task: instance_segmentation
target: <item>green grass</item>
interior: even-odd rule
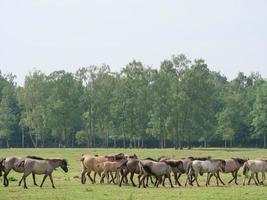
[[[87,180],[86,184],[82,185],[76,176],[80,176],[81,168],[80,160],[81,154],[93,154],[104,155],[122,152],[129,154],[136,153],[140,158],[151,157],[156,158],[163,155],[175,158],[191,156],[211,156],[215,158],[227,158],[232,157],[251,158],[263,157],[267,156],[267,150],[259,149],[214,149],[211,148],[207,149],[178,150],[168,149],[161,150],[157,149],[0,149],[0,157],[5,157],[14,155],[19,156],[35,155],[45,157],[56,157],[67,158],[69,165],[69,171],[66,175],[61,169],[56,170],[53,174],[56,189],[52,189],[49,178],[46,181],[42,189],[33,185],[31,176],[27,177],[28,189],[26,190],[18,186],[18,182],[22,174],[16,173],[12,171],[9,175],[13,181],[10,181],[10,186],[6,188],[0,185],[0,200],[5,199],[36,200],[41,199],[70,200],[77,199],[81,200],[88,199],[104,199],[111,200],[115,199],[119,200],[154,199],[204,199],[267,199],[267,190],[266,185],[260,186],[251,185],[249,186],[241,186],[243,178],[240,170],[238,180],[240,185],[215,186],[215,178],[211,179],[211,187],[205,187],[204,183],[206,176],[200,178],[201,183],[201,188],[193,187],[180,187],[170,188],[169,184],[165,188],[161,186],[158,188],[135,188],[130,185],[121,186],[121,188],[116,185],[100,184],[92,184]],[[222,179],[226,182],[230,179],[230,175],[226,174],[222,174]],[[37,184],[41,182],[43,176],[37,176]],[[184,174],[181,181],[184,184]],[[98,177],[97,182],[100,182]],[[2,181],[2,176],[0,179]]]

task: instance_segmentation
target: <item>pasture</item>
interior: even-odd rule
[[[92,185],[88,178],[86,184],[82,185],[80,179],[81,167],[80,158],[82,154],[93,154],[104,155],[118,153],[137,154],[139,158],[143,158],[148,157],[157,158],[164,155],[174,158],[178,158],[190,156],[211,156],[214,158],[227,158],[231,157],[250,158],[264,157],[267,156],[267,150],[261,149],[240,149],[236,148],[230,149],[213,149],[211,148],[205,149],[179,150],[169,149],[82,149],[50,149],[0,149],[0,158],[14,155],[18,156],[37,155],[45,158],[54,157],[66,158],[69,165],[69,172],[65,173],[59,167],[53,174],[56,189],[53,189],[49,180],[47,180],[42,188],[34,186],[30,175],[27,180],[29,190],[18,186],[18,182],[22,175],[13,171],[9,175],[10,184],[8,188],[3,186],[3,177],[0,177],[1,184],[0,187],[0,200],[5,199],[15,199],[19,197],[20,200],[56,199],[65,200],[80,199],[78,200],[91,199],[123,200],[152,199],[181,199],[185,200],[190,199],[243,199],[262,199],[267,197],[267,190],[266,185],[256,186],[254,184],[247,186],[242,186],[243,177],[241,169],[239,172],[238,181],[239,185],[216,186],[214,176],[211,180],[211,185],[206,188],[204,182],[206,179],[206,175],[200,178],[201,187],[192,186],[184,187],[180,187],[176,186],[172,189],[168,184],[168,180],[166,187],[153,188],[152,185],[148,188],[134,188],[131,184],[120,187],[118,185],[103,183],[105,184],[99,184],[100,179],[97,175],[97,183]],[[221,174],[222,179],[226,184],[230,179],[230,174]],[[37,183],[40,184],[43,177],[42,175],[37,176]],[[181,183],[184,184],[186,175],[182,175]],[[136,184],[137,179],[135,178]]]

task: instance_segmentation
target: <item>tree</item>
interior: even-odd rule
[[[264,83],[258,88],[256,96],[256,100],[253,109],[252,113],[253,119],[252,124],[253,128],[254,126],[253,137],[259,138],[257,137],[262,137],[263,139],[263,147],[266,148],[266,144],[267,126],[267,103],[266,105],[267,99],[267,83]]]
[[[9,147],[9,139],[10,141],[12,135],[15,135],[18,130],[19,109],[18,108],[15,91],[15,88],[12,82],[7,82],[5,87],[2,90],[2,98],[0,104],[0,140],[5,140],[6,142],[6,147]]]
[[[47,122],[48,126],[51,130],[53,135],[59,143],[59,146],[74,146],[75,139],[75,135],[76,131],[80,129],[81,116],[83,111],[81,102],[83,91],[82,87],[82,83],[71,74],[64,71],[56,71],[49,75],[48,79],[49,83],[50,93],[47,104],[47,111],[48,115]]]
[[[49,137],[49,131],[47,125],[47,121],[48,117],[46,107],[47,109],[47,101],[49,94],[49,90],[48,85],[45,74],[44,74],[39,71],[35,71],[31,74],[25,77],[24,88],[18,89],[18,98],[20,106],[22,109],[22,116],[21,114],[20,124],[24,132],[26,132],[30,137],[32,143],[34,147],[44,146],[45,139]],[[39,146],[39,141],[41,143]]]

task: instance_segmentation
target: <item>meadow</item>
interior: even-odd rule
[[[104,183],[99,185],[99,177],[97,177],[97,184],[92,184],[87,180],[86,184],[82,185],[79,178],[81,170],[80,158],[82,154],[92,154],[105,155],[123,152],[129,154],[135,153],[141,158],[149,157],[156,158],[160,156],[168,156],[174,158],[178,158],[190,156],[211,156],[214,158],[227,158],[231,157],[250,158],[264,157],[267,156],[267,150],[263,149],[253,149],[233,148],[229,149],[207,148],[209,149],[202,148],[187,150],[161,149],[81,149],[76,148],[58,149],[47,148],[42,149],[0,149],[0,158],[14,155],[19,156],[35,155],[45,157],[58,157],[67,159],[69,166],[69,172],[65,173],[59,168],[53,174],[56,189],[52,188],[48,178],[42,188],[34,186],[30,175],[27,180],[29,190],[18,186],[18,182],[22,175],[13,171],[9,174],[10,180],[9,188],[2,185],[2,177],[0,177],[1,184],[0,187],[0,200],[5,199],[36,200],[40,199],[67,200],[79,199],[80,200],[88,199],[125,200],[154,199],[158,200],[163,199],[199,199],[197,200],[206,199],[267,199],[267,185],[257,186],[253,184],[248,186],[242,186],[243,179],[242,170],[239,171],[238,181],[239,185],[234,184],[216,187],[214,178],[212,178],[210,187],[204,187],[205,175],[200,178],[201,187],[180,187],[176,186],[172,189],[168,184],[165,188],[161,186],[158,188],[135,188],[130,185],[124,185],[120,187],[116,185]],[[222,174],[221,177],[226,184],[230,178],[230,174]],[[37,174],[37,183],[40,184],[43,176]],[[182,175],[181,183],[184,183],[185,176]]]

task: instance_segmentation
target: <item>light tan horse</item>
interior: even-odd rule
[[[191,177],[194,176],[198,187],[199,186],[200,186],[198,182],[198,175],[200,174],[207,173],[208,175],[207,174],[206,186],[208,186],[211,178],[213,174],[216,177],[217,185],[219,185],[218,179],[224,185],[223,181],[220,178],[218,174],[219,174],[219,171],[224,171],[225,165],[226,164],[225,160],[217,159],[213,159],[211,160],[207,160],[203,161],[197,160],[192,161],[191,165],[189,166],[189,170],[187,174],[186,184],[186,186],[188,181],[192,183]]]
[[[85,184],[86,180],[85,173],[88,176],[92,183],[95,183],[95,179],[97,172],[101,177],[101,173],[103,172],[103,170],[102,166],[99,166],[99,164],[109,160],[110,159],[104,156],[98,156],[86,155],[82,155],[81,159],[80,159],[82,167],[81,179],[81,183],[84,184]],[[91,176],[90,176],[91,172],[95,172],[93,180]]]
[[[64,159],[47,159],[43,160],[29,159],[29,158],[24,160],[18,165],[24,169],[24,173],[20,182],[23,180],[24,182],[24,188],[27,188],[26,179],[26,177],[32,173],[40,175],[40,174],[44,174],[44,176],[41,184],[40,187],[42,187],[45,180],[46,180],[47,176],[49,176],[53,188],[55,188],[53,181],[52,174],[55,168],[61,167],[65,172],[68,172],[67,161]]]
[[[98,167],[101,167],[103,170],[103,174],[102,172],[100,183],[104,183],[104,178],[106,177],[109,184],[112,181],[113,181],[114,184],[118,184],[120,176],[120,169],[121,165],[122,165],[128,161],[124,159],[121,160],[117,161],[106,161],[102,163],[98,164]],[[111,176],[112,180],[110,181],[109,180],[109,174],[111,174]],[[113,171],[115,174],[115,178],[113,178],[113,174],[112,176]],[[116,182],[113,180],[116,179]]]
[[[246,183],[246,179],[248,176],[248,172],[251,171],[250,180],[249,178],[248,185],[249,185],[252,178],[257,186],[259,183],[263,184],[263,183],[265,179],[265,173],[267,170],[267,160],[249,160],[245,162],[243,168],[243,173],[244,177],[243,184],[244,186]],[[256,180],[254,176],[258,174],[260,171],[262,174],[262,180],[260,183],[258,180]]]

